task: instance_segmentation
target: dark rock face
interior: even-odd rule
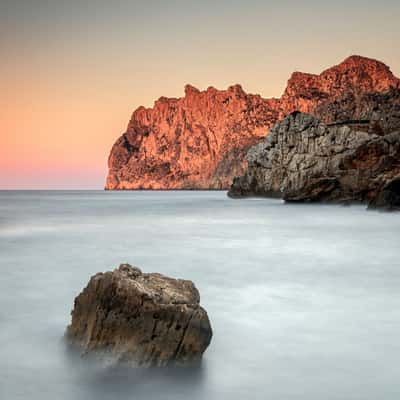
[[[312,114],[328,124],[353,120],[371,120],[377,117],[374,113],[383,103],[389,107],[392,99],[399,104],[400,82],[385,64],[375,60],[358,56],[351,56],[338,65],[332,67],[317,75],[298,72],[293,73],[281,98],[277,99],[265,99],[258,95],[248,94],[237,84],[225,90],[218,90],[211,87],[202,92],[189,85],[185,86],[185,96],[181,98],[161,98],[156,101],[153,108],[140,107],[133,113],[126,131],[114,144],[108,160],[109,171],[105,189],[228,189],[234,177],[245,172],[245,155],[250,147],[264,140],[269,130],[276,122],[292,112],[299,111]],[[390,120],[379,122],[379,129],[386,130],[400,119],[400,107]]]
[[[334,101],[320,104],[312,113],[317,118],[329,124],[344,124],[351,121],[353,128],[358,122],[361,128],[365,129],[366,123],[370,132],[379,134],[390,133],[400,127],[400,89],[393,88],[388,91],[383,93],[366,93],[356,96],[351,93],[344,96]]]
[[[235,179],[229,192],[230,197],[257,196],[267,196],[280,197],[287,201],[371,202],[381,193],[381,200],[377,205],[383,202],[394,207],[397,201],[397,181],[385,186],[385,184],[400,174],[400,126],[393,125],[391,129],[387,128],[376,130],[376,119],[365,122],[356,121],[348,124],[325,124],[311,115],[295,112],[285,118],[273,127],[265,141],[251,148],[247,155],[248,167],[244,175]]]
[[[392,180],[386,183],[383,187],[378,193],[377,195],[370,204],[368,208],[378,208],[383,209],[389,211],[400,211],[400,175]]]
[[[71,322],[67,329],[66,337],[69,342],[77,345],[85,351],[114,356],[117,360],[144,366],[161,366],[173,364],[184,364],[200,360],[211,340],[212,330],[206,311],[200,306],[199,292],[191,281],[174,279],[155,273],[142,273],[138,268],[125,264],[111,272],[99,273],[91,278],[86,288],[76,297]]]

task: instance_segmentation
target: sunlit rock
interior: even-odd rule
[[[152,108],[139,107],[132,115],[126,131],[115,143],[110,153],[108,162],[109,170],[105,189],[228,189],[235,176],[243,175],[246,167],[245,156],[250,147],[263,141],[269,130],[277,121],[294,111],[310,113],[326,123],[350,120],[370,120],[378,116],[376,123],[377,131],[393,124],[392,120],[379,120],[380,107],[399,98],[399,81],[385,64],[375,60],[358,56],[351,56],[338,65],[328,69],[318,75],[295,72],[291,77],[281,98],[265,99],[260,96],[246,93],[240,85],[234,85],[225,90],[218,90],[212,87],[202,92],[189,84],[185,88],[185,96],[181,98],[171,98],[161,97]],[[259,85],[268,89],[268,77]],[[400,116],[392,115],[395,120]]]

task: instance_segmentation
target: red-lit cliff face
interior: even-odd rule
[[[245,154],[249,147],[257,142],[265,136],[269,128],[279,117],[279,109],[277,100],[266,100],[257,95],[247,95],[239,85],[232,86],[224,92],[211,87],[202,92],[187,84],[185,88],[185,97],[178,99],[160,98],[151,110],[141,107],[134,112],[128,125],[127,132],[119,138],[113,147],[109,159],[109,172],[106,189],[176,189],[181,188],[206,189],[210,188],[219,189],[228,187],[233,176],[243,172]]]
[[[351,56],[338,65],[330,68],[317,75],[298,72],[293,73],[280,100],[280,104],[286,115],[294,111],[298,111],[315,114],[326,122],[339,121],[343,119],[358,119],[364,117],[371,105],[366,98],[373,94],[387,92],[393,88],[400,88],[400,80],[393,75],[388,66],[379,61],[359,56]]]
[[[286,90],[280,99],[264,99],[259,96],[245,93],[239,84],[222,91],[212,88],[202,92],[189,85],[185,86],[185,97],[177,99],[163,97],[156,101],[153,108],[140,107],[133,113],[126,132],[114,144],[109,157],[109,171],[105,189],[224,189],[229,187],[234,176],[241,175],[245,167],[245,155],[249,147],[259,142],[267,135],[269,128],[286,115],[296,110],[314,114],[327,122],[343,119],[360,119],[369,118],[371,113],[377,108],[379,100],[374,95],[400,89],[399,81],[386,65],[377,61],[353,55],[340,64],[317,75],[295,72],[289,80]]]

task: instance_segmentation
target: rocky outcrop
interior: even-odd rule
[[[211,326],[206,312],[200,305],[199,292],[191,281],[174,279],[155,273],[142,273],[138,268],[123,264],[111,272],[99,273],[91,278],[86,288],[76,297],[71,322],[67,329],[66,336],[69,342],[77,345],[85,351],[112,356],[118,360],[144,366],[161,366],[173,364],[184,364],[199,360],[209,344],[212,336]]]
[[[133,113],[126,132],[116,142],[109,157],[109,172],[106,185],[106,189],[217,189],[226,188],[231,182],[232,175],[243,172],[245,154],[249,147],[264,137],[269,128],[279,117],[275,100],[265,100],[258,96],[246,94],[239,85],[233,86],[222,92],[211,87],[202,93],[188,84],[185,88],[185,97],[178,99],[159,98],[152,109],[140,108]]]
[[[126,132],[114,144],[108,160],[109,171],[105,189],[224,189],[229,187],[234,176],[241,175],[245,172],[245,155],[251,146],[263,140],[272,126],[286,115],[296,110],[313,114],[327,123],[369,119],[384,97],[399,96],[399,81],[385,64],[375,60],[353,55],[340,64],[316,75],[297,72],[293,74],[282,97],[278,99],[264,99],[257,95],[247,94],[239,84],[221,91],[211,87],[202,92],[189,85],[185,86],[185,96],[179,99],[163,97],[156,101],[153,108],[140,107],[133,113]]]
[[[377,206],[382,202],[395,206],[398,201],[396,179],[389,187],[386,183],[400,175],[400,124],[389,129],[377,128],[377,121],[386,120],[385,116],[368,121],[356,121],[346,124],[326,124],[308,114],[294,112],[275,125],[271,130],[265,141],[251,148],[247,155],[248,168],[243,176],[235,178],[229,193],[230,197],[240,197],[253,195],[279,197],[287,201],[321,201],[350,202],[357,201],[371,203],[381,194],[382,201],[376,202]],[[397,107],[392,103],[392,112],[397,113]],[[392,120],[393,115],[388,115],[388,120]]]
[[[284,111],[285,115],[295,111],[312,114],[328,123],[356,119],[363,119],[375,104],[372,97],[367,103],[365,96],[385,93],[400,86],[400,80],[393,75],[388,66],[379,61],[359,56],[351,56],[339,64],[324,71],[319,75],[297,72],[293,73],[281,98],[281,106]]]

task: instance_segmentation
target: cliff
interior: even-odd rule
[[[287,201],[364,202],[372,206],[393,209],[399,208],[400,185],[400,105],[391,103],[391,108],[388,112],[392,119],[398,121],[383,129],[376,120],[349,122],[345,124],[325,124],[311,115],[295,112],[286,117],[272,128],[265,141],[251,148],[247,155],[248,168],[243,176],[235,178],[229,193],[230,197],[240,197],[253,195],[282,198]],[[386,120],[382,114],[377,120]]]
[[[159,98],[152,109],[139,108],[133,114],[125,134],[120,137],[112,148],[109,158],[109,172],[106,189],[176,189],[180,188],[201,189],[215,188],[219,189],[228,187],[233,176],[243,172],[245,155],[250,146],[264,138],[269,128],[280,116],[275,100],[264,100],[259,96],[246,94],[239,85],[233,86],[224,91],[220,91],[211,87],[202,92],[187,84],[185,88],[185,97],[178,99]]]
[[[109,170],[105,189],[224,189],[229,187],[234,176],[241,175],[245,172],[245,155],[250,147],[263,140],[272,126],[286,115],[294,111],[311,113],[325,122],[371,119],[374,111],[382,102],[382,96],[399,91],[400,82],[385,64],[378,61],[358,56],[351,56],[341,63],[317,75],[294,72],[281,99],[263,99],[260,95],[247,94],[239,84],[222,91],[211,87],[202,92],[189,85],[185,86],[185,96],[179,99],[163,97],[156,101],[153,108],[139,107],[133,114],[126,131],[113,145],[108,162]]]

